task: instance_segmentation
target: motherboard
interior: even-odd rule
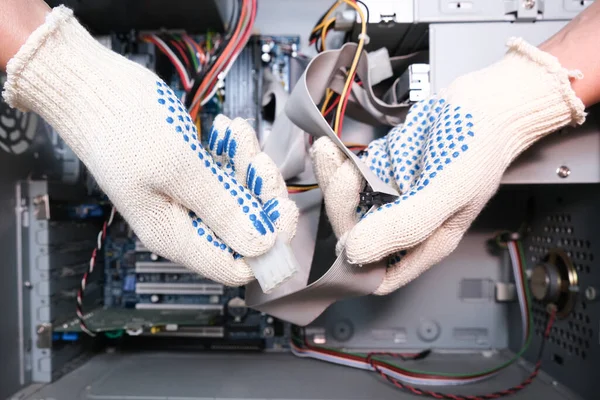
[[[112,225],[105,239],[100,260],[103,271],[93,283],[103,287],[103,305],[86,313],[86,325],[95,332],[101,333],[109,339],[138,336],[194,338],[205,342],[209,348],[218,348],[279,350],[289,348],[290,325],[247,307],[244,298],[244,288],[233,288],[211,281],[189,269],[155,254],[145,247],[125,221],[119,220]],[[299,37],[272,37],[254,36],[241,53],[225,79],[223,88],[201,108],[199,129],[204,142],[214,119],[220,112],[232,117],[244,117],[253,124],[257,130],[270,124],[270,118],[262,106],[263,77],[267,73],[287,91],[291,89],[290,60],[297,55]],[[176,74],[166,66],[159,53],[147,43],[134,43],[128,38],[111,37],[100,40],[107,46],[160,75],[181,100],[186,95]],[[54,327],[54,341],[77,341],[83,333],[76,317]],[[97,196],[104,196],[96,189]]]

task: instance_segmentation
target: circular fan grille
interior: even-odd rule
[[[32,113],[24,113],[18,110],[10,108],[7,104],[0,100],[0,149],[9,153],[18,155],[24,153],[31,145],[35,136],[38,122],[38,118],[36,114]]]

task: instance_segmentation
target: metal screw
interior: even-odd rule
[[[523,7],[528,10],[529,10],[533,9],[536,3],[535,0],[524,0],[523,3]]]
[[[25,281],[24,284],[25,288],[31,289],[32,287],[32,285],[30,281]]]
[[[40,334],[44,333],[45,332],[45,328],[42,324],[42,326],[39,326],[37,330],[37,333]]]
[[[571,171],[570,170],[567,166],[560,166],[556,171],[557,175],[562,178],[567,178],[570,174]]]
[[[263,333],[264,336],[267,337],[272,337],[274,334],[273,328],[269,327],[265,327]]]
[[[591,286],[588,286],[585,291],[585,296],[588,301],[592,301],[596,299],[597,295],[597,292],[595,288]]]

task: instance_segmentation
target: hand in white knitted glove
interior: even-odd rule
[[[253,274],[241,256],[257,256],[266,252],[274,243],[277,232],[284,232],[289,241],[295,233],[298,211],[287,195],[285,184],[273,162],[260,149],[253,129],[243,120],[230,121],[224,117],[218,117],[211,132],[208,152],[201,146],[194,124],[172,91],[153,73],[106,49],[95,41],[65,7],[58,7],[48,16],[45,24],[36,30],[7,66],[8,76],[4,96],[9,105],[38,113],[55,128],[88,168],[145,245],[154,252],[194,270],[210,279],[232,286],[243,285],[253,279]]]
[[[318,181],[324,193],[327,213],[339,242],[338,247],[345,245],[350,262],[358,264],[369,263],[391,255],[387,275],[375,294],[387,294],[411,281],[453,251],[470,225],[499,186],[503,173],[515,157],[541,137],[568,124],[582,124],[585,118],[584,106],[571,89],[570,80],[579,76],[562,68],[555,58],[516,38],[509,43],[510,50],[501,61],[485,69],[460,77],[438,95],[414,105],[402,126],[395,127],[386,137],[373,141],[361,158],[385,182],[403,192],[398,200],[365,215],[366,209],[359,207],[359,194],[364,188],[364,181],[356,168],[328,138],[316,140],[311,152]]]

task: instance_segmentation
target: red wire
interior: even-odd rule
[[[238,44],[233,48],[233,52],[223,53],[219,58],[211,70],[207,74],[206,78],[216,81],[220,72],[224,70],[228,63],[224,60],[231,61],[233,54],[241,47],[245,46],[247,39],[243,40],[250,35],[254,22],[256,14],[257,6],[256,0],[250,0],[252,5],[251,13],[246,31],[242,33],[241,38],[238,32],[235,32],[231,40],[233,43],[237,42]],[[192,109],[192,118],[196,117],[197,113],[196,109],[200,109],[198,105]],[[207,94],[211,92],[207,90],[203,92]],[[246,7],[247,2],[244,2],[243,7]],[[198,104],[203,100],[199,99]],[[203,89],[202,86],[198,90]]]
[[[343,123],[347,104],[354,81],[355,75],[355,71],[350,78],[350,84],[348,88],[347,92],[343,100],[342,106],[340,112],[339,121],[339,131],[335,133],[337,133],[340,138],[343,130]]]
[[[170,43],[174,46],[181,56],[182,57],[185,64],[189,71],[190,69],[191,71],[191,65],[186,53],[184,49],[182,48],[180,44],[173,40],[170,40]]]
[[[102,247],[106,238],[107,230],[114,219],[115,210],[114,206],[111,210],[110,215],[104,222],[101,230],[100,239],[93,250],[91,255],[88,269],[84,274],[81,281],[79,290],[78,290],[76,298],[76,315],[79,321],[81,330],[91,336],[95,336],[95,333],[89,329],[85,321],[85,316],[83,312],[83,296],[89,277],[93,273],[95,266],[98,252]]]
[[[339,95],[336,99],[328,108],[323,114],[324,117],[330,114],[333,110],[338,104],[340,100],[340,99]]]
[[[172,64],[176,70],[184,87],[185,90],[189,92],[190,88],[187,82],[186,76],[184,71],[181,70],[175,61],[172,57],[164,48],[161,44],[152,38],[152,37],[149,36],[144,38],[146,40],[150,42],[160,49],[163,54],[168,57]]]
[[[477,395],[457,395],[438,392],[417,388],[401,382],[394,378],[387,375],[373,361],[370,357],[370,364],[383,378],[401,390],[409,391],[419,396],[430,397],[438,399],[461,400],[487,400],[496,399],[505,396],[512,395],[524,389],[533,382],[539,373],[541,366],[541,358],[544,344],[550,334],[556,315],[556,310],[553,310],[549,316],[539,356],[534,369],[530,375],[523,381],[519,384],[508,389],[492,393]]]

